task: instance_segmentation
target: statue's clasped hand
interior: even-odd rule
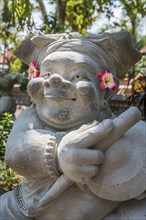
[[[103,162],[104,158],[104,155],[102,151],[98,149],[98,143],[109,135],[113,128],[113,121],[109,119],[107,119],[100,123],[96,121],[93,122],[93,123],[81,126],[79,129],[72,131],[65,135],[61,141],[58,147],[58,165],[60,172],[63,172],[66,177],[70,180],[77,183],[86,184],[95,176],[96,176],[99,170],[99,165]]]

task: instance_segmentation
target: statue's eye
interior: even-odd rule
[[[49,72],[45,74],[44,73],[43,78],[48,79],[49,78],[51,74]]]
[[[88,77],[84,76],[86,75],[81,74],[77,74],[71,79],[74,80],[89,80]]]
[[[74,76],[72,79],[73,80],[83,79],[85,77],[82,75],[77,74],[75,75]]]

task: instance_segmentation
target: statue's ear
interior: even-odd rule
[[[33,61],[37,61],[37,59],[39,55],[41,50],[47,45],[49,45],[54,42],[58,40],[64,39],[66,35],[64,34],[48,34],[46,35],[44,34],[40,31],[38,31],[35,36],[31,39],[29,38],[23,41],[22,42],[19,46],[15,51],[14,54],[19,58],[25,63],[28,65]]]
[[[119,87],[119,83],[118,79],[114,77],[114,81],[116,84],[116,89],[113,91],[107,88],[106,91],[105,97],[104,97],[106,101],[109,101],[113,95],[117,93]]]
[[[32,60],[33,62],[33,58],[36,48],[34,44],[33,44],[30,38],[27,39],[23,41],[22,42],[19,47],[15,50],[14,54],[19,58],[26,64],[29,65]]]
[[[117,77],[119,78],[124,75],[125,75],[126,72],[133,66],[142,58],[142,54],[135,48],[134,48],[133,44],[133,40],[132,36],[129,32],[125,30],[121,30],[121,31],[113,33],[112,35],[117,46],[115,49],[115,53],[119,56],[120,62],[117,63],[115,59],[115,65],[117,72]],[[113,55],[114,54],[114,50],[113,49],[112,53],[113,51]]]
[[[29,38],[21,42],[21,43],[17,49],[15,50],[14,54],[19,58],[26,64],[29,65],[31,61],[36,61],[36,59],[42,48],[47,44],[48,44],[48,39],[44,34],[39,31],[35,37],[31,39]],[[54,39],[53,40],[51,39],[49,43],[51,43]]]

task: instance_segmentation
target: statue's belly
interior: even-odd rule
[[[58,219],[65,220],[95,220],[93,219],[99,220],[101,219],[109,213],[113,211],[118,205],[120,203],[108,201],[99,198],[90,193],[86,193],[81,190],[76,186],[73,187],[69,188],[66,192],[56,199],[47,209],[44,213],[36,218],[34,219],[39,220],[60,220]]]

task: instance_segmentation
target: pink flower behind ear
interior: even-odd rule
[[[29,69],[27,70],[28,74],[28,79],[31,80],[32,79],[40,76],[40,73],[36,68],[37,65],[35,61],[32,61],[29,65]]]
[[[100,87],[101,89],[105,90],[106,88],[110,88],[109,89],[114,91],[116,88],[117,87],[115,81],[114,83],[114,78],[112,73],[108,70],[103,71],[105,72],[101,72],[98,74],[98,78],[101,80]]]

